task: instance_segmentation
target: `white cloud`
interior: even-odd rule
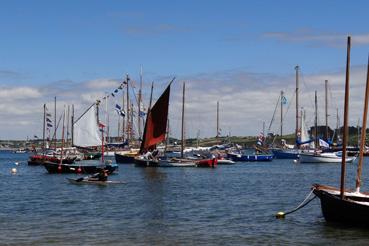
[[[284,132],[289,133],[294,132],[295,118],[295,107],[294,102],[295,78],[294,69],[290,68],[291,72],[281,75],[251,73],[247,71],[237,70],[221,71],[214,73],[185,76],[178,76],[172,87],[169,116],[172,136],[179,137],[181,124],[182,94],[182,81],[186,81],[186,137],[195,137],[199,129],[201,137],[216,136],[216,102],[220,101],[220,125],[223,134],[242,135],[257,135],[262,129],[263,122],[268,126],[272,117],[280,91],[284,90],[290,106],[285,107]],[[50,113],[54,113],[54,96],[57,96],[57,114],[59,119],[65,105],[75,105],[75,117],[81,115],[86,108],[97,99],[101,99],[105,95],[105,91],[113,92],[119,85],[119,81],[111,79],[99,79],[80,83],[70,82],[63,84],[62,90],[58,81],[43,87],[7,87],[0,91],[0,118],[2,119],[0,131],[0,139],[23,139],[27,136],[42,135],[42,126],[43,104],[46,103]],[[314,99],[314,91],[318,89],[319,123],[324,124],[324,81],[328,78],[330,91],[329,96],[330,126],[335,127],[336,108],[339,108],[340,115],[342,115],[345,73],[344,69],[332,72],[327,72],[316,74],[305,74],[302,69],[300,80],[300,104],[307,112],[307,125],[313,125]],[[351,72],[350,111],[350,125],[356,125],[358,118],[361,118],[366,76],[366,66],[352,68]],[[118,117],[114,110],[115,103],[121,104],[121,90],[117,96],[109,98],[110,133],[117,134]],[[154,102],[167,84],[169,79],[159,81],[154,79],[160,83],[155,83]],[[279,108],[275,117],[272,130],[279,133]],[[150,94],[148,91],[151,83],[145,83],[145,105],[147,106]],[[105,103],[102,99],[100,115],[103,121],[107,121],[104,113]]]

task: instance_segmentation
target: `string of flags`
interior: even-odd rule
[[[118,90],[122,90],[125,85],[127,85],[127,81],[126,80],[122,82],[118,87],[119,88],[113,89],[115,90],[111,93],[103,97],[104,101],[107,97],[108,99],[111,95],[111,97],[115,97],[115,95],[120,91]]]
[[[53,124],[51,119],[50,118],[52,117],[51,113],[48,112],[48,109],[45,105],[46,117],[46,127],[47,135],[47,139],[49,142],[51,129],[53,126]]]

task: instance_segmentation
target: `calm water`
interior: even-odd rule
[[[301,210],[288,216],[283,220],[277,220],[273,217],[276,212],[290,210],[299,204],[306,196],[312,183],[321,183],[331,185],[339,185],[340,166],[336,164],[296,164],[289,160],[275,160],[269,163],[242,163],[230,166],[220,166],[216,169],[178,168],[137,168],[132,165],[120,165],[119,173],[111,176],[110,180],[124,180],[127,184],[102,187],[91,185],[74,185],[67,182],[66,177],[76,177],[78,175],[48,174],[43,167],[33,167],[26,164],[27,154],[14,154],[7,152],[0,152],[0,174],[1,196],[0,223],[0,245],[101,245],[154,244],[166,245],[185,244],[242,245],[269,244],[277,245],[316,244],[367,244],[369,230],[338,226],[326,223],[321,212],[318,198]],[[353,186],[356,163],[348,166],[348,184]],[[20,162],[17,175],[10,174],[11,168],[15,167],[14,162]],[[363,174],[369,178],[369,164],[367,159]],[[368,187],[366,178],[364,186]]]

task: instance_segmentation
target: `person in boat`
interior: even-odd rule
[[[88,180],[93,181],[102,181],[104,182],[108,180],[108,170],[102,169],[98,173],[89,178]]]

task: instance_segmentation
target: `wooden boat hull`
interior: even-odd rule
[[[338,189],[328,189],[323,187],[319,185],[313,185],[314,190],[314,194],[320,199],[321,203],[322,212],[325,219],[329,222],[336,222],[359,226],[369,226],[369,195],[364,193],[345,192],[345,199],[341,200]]]
[[[300,163],[341,163],[342,161],[342,157],[336,156],[332,153],[331,154],[327,153],[323,154],[305,153],[300,153],[300,155],[299,159]],[[347,157],[346,160],[347,163],[353,162],[356,158],[357,157]]]
[[[116,164],[100,165],[82,165],[80,166],[76,165],[60,164],[49,162],[45,162],[43,165],[49,173],[76,173],[80,174],[81,173],[90,174],[97,173],[102,169],[108,170],[108,174],[110,174],[114,172],[118,167]]]
[[[273,157],[272,155],[244,155],[232,154],[228,154],[228,156],[227,157],[233,161],[240,162],[259,162],[272,161]]]
[[[39,155],[33,155],[35,156],[31,156],[28,161],[28,165],[43,165],[45,161],[46,162],[60,163],[60,159],[56,157]],[[74,163],[74,162],[76,158],[66,158],[62,160],[63,165],[64,164],[70,164]]]

